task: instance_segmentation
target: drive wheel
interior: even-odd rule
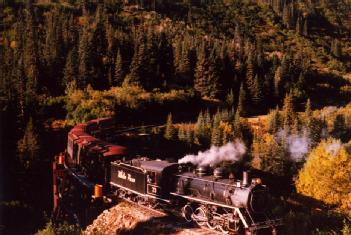
[[[200,226],[204,226],[208,221],[207,216],[204,209],[202,207],[198,207],[194,212],[193,214],[193,218],[196,223]]]
[[[192,220],[193,209],[192,208],[188,203],[187,205],[185,205],[182,209],[182,215],[185,219],[187,222],[191,222]]]
[[[213,218],[213,216],[210,211],[207,215],[208,221],[206,223],[207,227],[212,230],[215,230],[216,228],[216,224]]]

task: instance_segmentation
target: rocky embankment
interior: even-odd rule
[[[91,225],[88,226],[84,232],[85,235],[101,234],[108,235],[116,234],[121,235],[131,234],[140,235],[144,234],[153,235],[157,235],[161,234],[168,235],[180,235],[217,234],[219,234],[206,229],[190,226],[182,222],[177,221],[174,217],[155,212],[124,202],[123,202],[105,211],[98,216]]]

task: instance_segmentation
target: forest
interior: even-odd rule
[[[68,130],[75,124],[100,117],[114,116],[119,124],[126,126],[153,124],[165,124],[165,128],[153,131],[164,138],[193,150],[206,149],[239,139],[244,142],[248,151],[239,165],[267,174],[275,196],[275,212],[281,214],[285,222],[285,234],[351,234],[351,2],[326,0],[136,0],[94,0],[30,0],[26,1],[2,0],[0,6],[0,233],[9,234],[63,234],[78,230],[75,226],[66,224],[56,227],[49,223],[51,204],[51,165],[53,156],[65,148]],[[287,187],[280,187],[283,181]]]

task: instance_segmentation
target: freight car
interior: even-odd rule
[[[110,162],[117,160],[124,160],[129,158],[128,149],[124,146],[109,143],[98,138],[102,137],[107,138],[111,135],[114,128],[113,118],[102,118],[100,119],[92,120],[86,123],[76,125],[68,134],[66,158],[66,164],[71,168],[76,168],[82,172],[93,182],[104,185],[108,185],[110,176]]]

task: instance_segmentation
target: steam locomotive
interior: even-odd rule
[[[216,229],[226,234],[231,233],[237,233],[241,230],[245,230],[247,234],[253,234],[258,231],[264,229],[270,229],[273,234],[277,233],[277,229],[281,224],[280,220],[269,219],[267,215],[267,210],[268,192],[266,187],[259,178],[253,178],[250,183],[247,172],[244,172],[242,180],[236,180],[232,177],[226,177],[226,172],[224,168],[219,167],[212,170],[211,168],[202,166],[196,168],[189,164],[178,164],[160,160],[138,159],[133,160],[124,162],[112,162],[111,167],[111,190],[116,193],[119,197],[128,198],[142,204],[151,206],[159,203],[172,206],[180,209],[183,217],[189,222],[193,221],[200,226],[207,226],[211,229]]]
[[[112,135],[114,126],[111,119],[97,119],[84,124],[80,124],[73,128],[68,135],[67,151],[58,157],[54,164],[54,209],[62,206],[63,202],[67,202],[68,195],[75,195],[74,200],[70,199],[70,205],[74,201],[89,202],[89,194],[94,196],[91,202],[102,201],[102,193],[107,198],[119,197],[134,201],[142,205],[153,207],[167,207],[179,212],[187,222],[194,222],[200,226],[206,226],[211,229],[219,230],[224,233],[238,233],[255,234],[260,231],[269,229],[271,234],[277,234],[277,227],[281,226],[281,221],[269,218],[267,204],[269,199],[267,188],[258,177],[250,180],[246,171],[241,179],[236,179],[233,174],[229,174],[223,167],[212,168],[204,166],[196,167],[190,164],[180,164],[162,160],[153,160],[134,156],[125,146],[116,145],[100,140],[100,138],[109,139]]]

